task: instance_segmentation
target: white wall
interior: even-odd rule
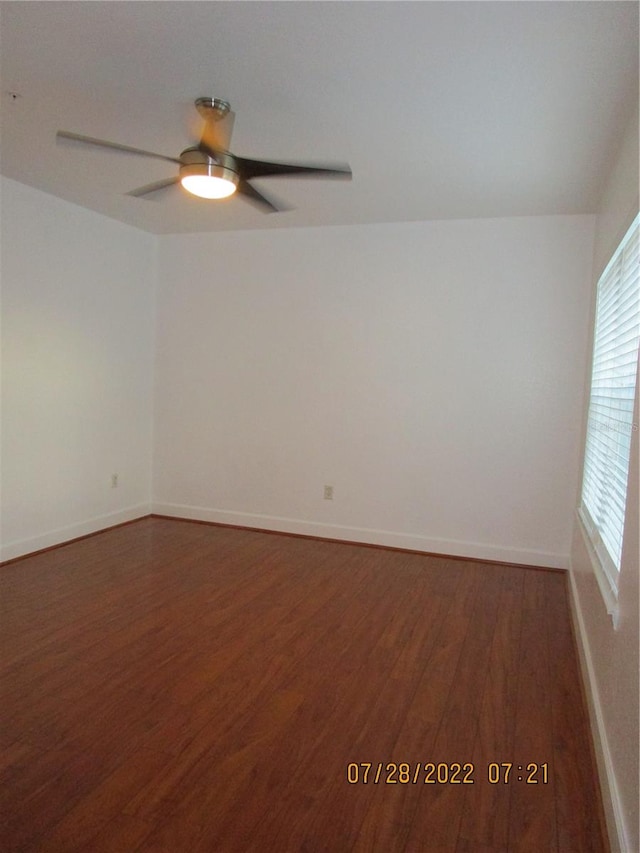
[[[154,510],[177,515],[464,555],[556,566],[568,565],[580,450],[582,393],[589,310],[593,217],[539,217],[170,236],[160,240]],[[334,485],[334,501],[323,501],[323,485]]]
[[[11,181],[2,180],[2,559],[7,559],[146,512],[150,508],[155,286],[159,286],[153,509],[160,512],[442,552],[557,566],[567,564],[580,446],[580,412],[593,220],[589,217],[546,217],[153,237]],[[334,501],[322,500],[323,484],[334,485]],[[109,484],[114,471],[121,477],[117,490]]]
[[[1,558],[8,559],[149,512],[152,427],[152,383],[157,239],[134,229],[4,178],[1,185],[2,230],[1,239],[2,289]],[[111,488],[111,473],[119,473],[119,488]]]
[[[640,466],[637,431],[633,434],[630,478],[619,589],[619,624],[616,631],[606,611],[579,526],[575,524],[571,561],[571,573],[574,613],[596,737],[596,748],[613,851],[620,850],[636,853],[640,848],[638,788],[639,776],[638,748],[639,738],[639,584],[638,580],[640,551],[638,530],[640,515],[638,488]],[[638,186],[638,111],[632,117],[605,187],[596,224],[593,293],[599,276],[639,209]],[[637,387],[634,423],[639,423],[638,402],[639,392]],[[586,401],[583,418],[586,424]],[[588,369],[584,380],[588,384]]]

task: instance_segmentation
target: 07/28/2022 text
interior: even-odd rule
[[[483,767],[477,766],[471,762],[462,763],[408,762],[352,762],[347,765],[346,775],[348,784],[474,784],[478,781],[485,781],[491,784],[510,784],[516,782],[532,785],[548,784],[548,762],[532,762],[517,764],[510,762],[492,762]]]

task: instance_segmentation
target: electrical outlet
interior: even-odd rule
[[[331,485],[325,485],[324,488],[324,499],[327,500],[333,500],[333,486]]]
[[[114,488],[118,487],[118,480],[119,476],[116,472],[111,475],[111,487]]]

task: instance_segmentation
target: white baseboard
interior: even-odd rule
[[[551,553],[484,544],[442,539],[400,532],[345,526],[305,520],[184,505],[157,502],[152,504],[151,512],[158,515],[287,533],[419,551],[489,561],[512,563],[550,568],[568,569],[568,555]]]
[[[624,823],[622,806],[614,771],[591,653],[590,646],[573,571],[569,571],[570,602],[587,701],[605,815],[610,844],[612,853],[635,853],[628,842]]]
[[[89,519],[67,526],[49,531],[39,536],[3,545],[0,549],[0,561],[10,560],[78,538],[116,525],[143,517],[150,514],[150,505],[145,503],[130,507],[111,513]]]

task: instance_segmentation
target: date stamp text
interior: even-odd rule
[[[530,785],[549,784],[549,762],[531,762],[523,764],[515,764],[511,762],[492,762],[482,767],[470,762],[463,763],[407,762],[352,762],[347,765],[346,776],[348,784],[420,785],[471,784],[481,781],[494,785],[521,783]]]

